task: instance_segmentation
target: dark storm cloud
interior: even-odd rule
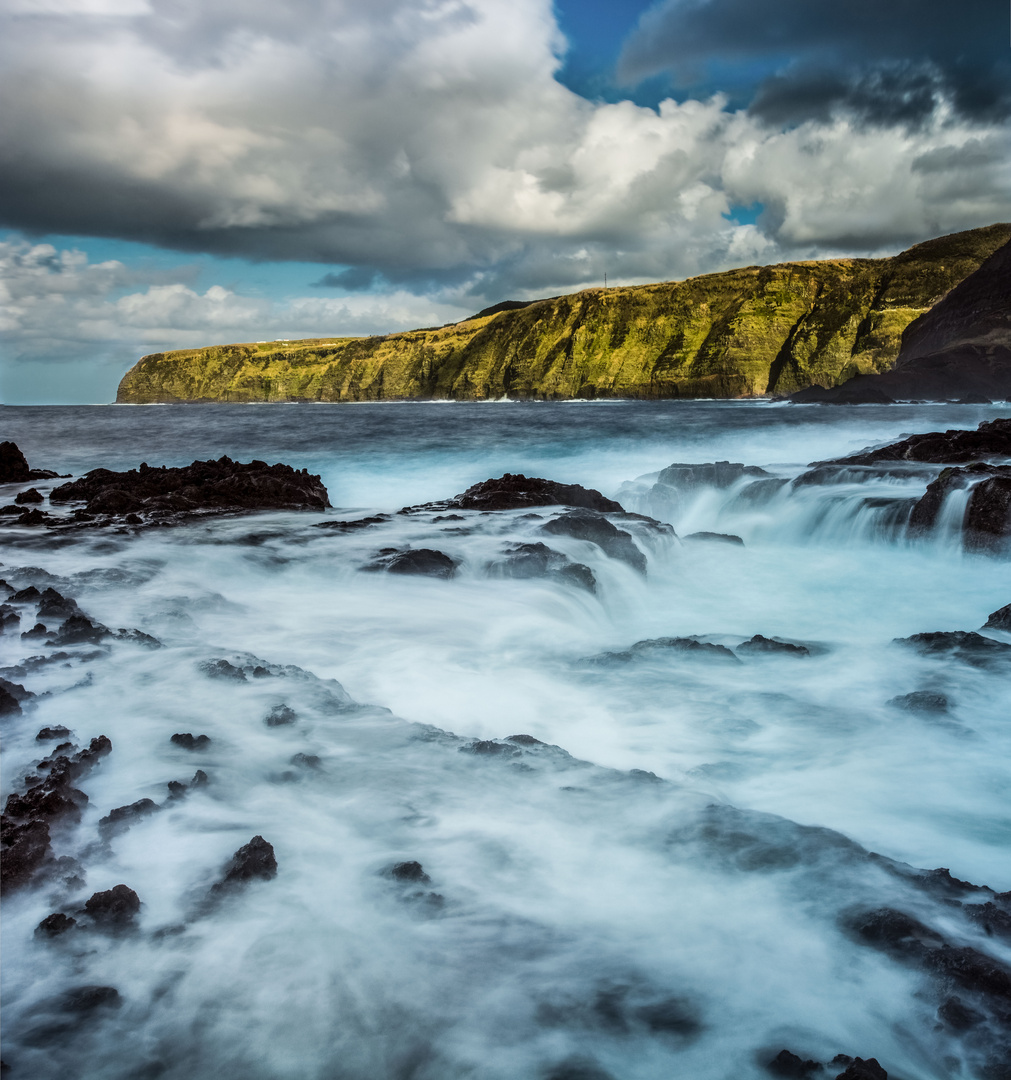
[[[1011,60],[1008,5],[991,0],[838,0],[829,4],[804,0],[669,0],[648,11],[625,45],[619,63],[619,75],[630,83],[667,71],[681,87],[704,82],[713,65],[751,66],[756,94],[751,106],[753,113],[774,124],[825,118],[840,107],[872,124],[921,123],[944,100],[963,118],[977,122],[1000,120],[1011,114]]]

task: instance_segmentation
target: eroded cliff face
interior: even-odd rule
[[[1011,225],[996,225],[929,241],[890,259],[845,259],[744,268],[673,283],[583,291],[443,327],[370,338],[341,338],[219,346],[146,355],[123,377],[116,401],[127,403],[200,401],[362,401],[414,398],[482,399],[486,398],[731,397],[792,392],[811,385],[835,386],[858,374],[887,371],[896,360],[903,330],[1011,238]]]

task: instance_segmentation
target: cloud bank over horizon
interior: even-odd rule
[[[838,17],[816,16],[799,0],[764,4],[765,33],[743,0],[668,0],[647,11],[621,47],[615,76],[628,82],[670,74],[670,94],[651,108],[628,100],[590,102],[557,79],[567,47],[550,0],[203,0],[4,0],[0,26],[0,184],[7,237],[2,264],[8,354],[26,364],[53,363],[75,348],[120,358],[126,348],[186,346],[217,332],[232,339],[382,332],[459,318],[500,299],[554,294],[593,284],[663,280],[749,263],[894,251],[927,237],[1011,218],[1011,140],[1007,67],[984,31],[972,31],[972,0],[958,25],[937,5],[938,24],[899,39],[906,2],[860,30],[869,0],[846,0]],[[303,296],[250,297],[216,283],[199,289],[184,274],[191,253],[264,262],[318,263],[321,270]],[[73,253],[39,252],[35,240],[54,233],[134,241],[181,253],[175,280],[130,280],[130,268],[75,264]],[[731,62],[749,66],[755,87],[748,107],[733,108],[719,91],[686,97],[677,86]]]

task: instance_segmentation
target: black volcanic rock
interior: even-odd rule
[[[896,643],[911,647],[923,655],[947,655],[976,667],[987,667],[1011,663],[1011,645],[1001,642],[974,632],[959,631],[939,632],[917,633],[907,638],[895,639]]]
[[[700,531],[693,533],[684,535],[680,538],[686,542],[714,542],[734,545],[739,546],[744,546],[744,542],[741,537],[733,534],[725,534],[706,531]]]
[[[365,571],[376,572],[383,571],[394,574],[426,576],[447,579],[454,575],[457,563],[445,553],[434,549],[419,548],[417,549],[385,549],[379,552],[372,562],[363,567]]]
[[[821,1069],[820,1063],[812,1060],[804,1060],[787,1049],[783,1049],[772,1059],[765,1066],[768,1072],[775,1076],[804,1080]]]
[[[326,490],[319,476],[281,464],[269,465],[258,459],[246,464],[235,462],[226,456],[217,460],[197,461],[183,468],[152,468],[143,463],[138,470],[118,472],[102,469],[93,470],[80,479],[58,487],[49,495],[52,503],[83,501],[87,513],[121,517],[131,514],[154,514],[161,517],[199,512],[219,513],[261,510],[323,510],[330,506]]]
[[[739,653],[752,654],[784,654],[798,657],[809,656],[810,652],[808,648],[802,645],[768,638],[757,633],[750,639],[737,646],[735,651]]]
[[[583,564],[571,562],[568,557],[540,542],[527,543],[513,543],[506,546],[504,558],[489,565],[488,571],[491,576],[518,579],[544,578],[574,585],[593,593],[596,587],[596,582],[591,569]]]
[[[673,463],[659,473],[656,482],[683,490],[689,490],[701,487],[729,488],[743,477],[753,477],[761,479],[771,478],[771,474],[759,467],[723,461],[708,463],[695,464]]]
[[[936,692],[921,690],[894,697],[887,702],[887,704],[906,711],[929,714],[945,714],[949,712],[949,702],[946,696]]]
[[[236,851],[227,865],[222,879],[212,887],[209,896],[211,900],[222,898],[225,894],[243,886],[254,880],[270,880],[277,876],[278,868],[273,846],[261,836],[257,835]]]
[[[206,734],[202,734],[195,736],[191,733],[175,733],[170,738],[171,743],[184,749],[192,751],[197,750],[204,750],[211,744],[211,740]]]
[[[141,904],[137,893],[124,884],[119,884],[108,890],[94,893],[85,904],[84,911],[99,927],[112,930],[128,928],[133,924],[139,912]]]
[[[924,494],[911,509],[907,523],[912,533],[928,531],[936,525],[946,499],[956,490],[971,488],[961,526],[965,546],[970,550],[998,553],[1006,549],[1011,541],[1011,465],[991,465],[977,462],[960,468],[953,467],[944,469],[936,479],[929,484]]]
[[[99,829],[106,836],[125,830],[135,821],[158,811],[160,807],[151,798],[143,798],[131,804],[115,808],[99,821]]]
[[[591,542],[601,548],[608,556],[625,562],[641,573],[646,573],[646,557],[633,541],[629,533],[618,528],[599,512],[586,509],[576,509],[561,515],[545,523],[539,531],[549,535],[570,537]]]
[[[846,1061],[847,1067],[844,1071],[836,1076],[835,1080],[887,1080],[887,1072],[883,1069],[875,1058],[863,1059],[858,1057]],[[834,1063],[842,1063],[838,1057]]]
[[[603,496],[600,492],[577,485],[568,485],[541,478],[529,478],[521,474],[508,474],[496,479],[490,479],[474,485],[450,500],[404,509],[410,511],[430,509],[459,509],[489,511],[509,510],[558,505],[608,512],[623,512],[620,504]]]
[[[674,637],[639,640],[626,651],[606,653],[590,659],[591,663],[629,662],[639,658],[669,654],[731,662],[737,664],[742,663],[731,650],[722,645],[698,641],[694,638]]]
[[[54,635],[50,643],[57,646],[80,644],[97,644],[111,636],[111,631],[100,623],[94,623],[85,616],[79,614],[73,615],[66,619]]]
[[[36,936],[53,937],[62,935],[77,925],[77,921],[73,918],[61,913],[53,913],[42,920],[38,925],[35,932]]]
[[[0,483],[18,483],[28,481],[30,477],[30,471],[27,460],[24,455],[15,443],[8,441],[0,442]]]
[[[867,465],[902,461],[957,465],[995,458],[1011,458],[1011,418],[999,418],[992,421],[981,422],[976,430],[950,429],[944,432],[931,432],[912,435],[898,442],[873,450],[854,454],[844,458],[812,463],[816,465]]]
[[[1008,604],[990,614],[983,628],[991,628],[1011,632],[1011,604]]]
[[[28,883],[45,861],[50,852],[50,833],[48,824],[40,820],[33,820],[26,823],[17,823],[5,816],[0,824],[0,888],[4,893]]]
[[[26,490],[18,493],[15,497],[15,505],[36,504],[44,502],[44,497],[36,488],[30,488]]]
[[[273,707],[264,719],[265,724],[270,727],[284,726],[293,724],[297,722],[298,716],[296,712],[286,704],[278,704]]]

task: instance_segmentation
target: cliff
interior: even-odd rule
[[[205,401],[365,401],[391,399],[577,398],[735,397],[771,393],[786,394],[812,385],[835,386],[855,376],[889,370],[896,360],[903,331],[1011,238],[1011,226],[1005,223],[921,243],[893,258],[829,260],[737,269],[672,283],[590,290],[518,306],[505,303],[455,325],[370,338],[340,338],[216,346],[154,354],[142,358],[122,379],[116,401],[126,403]]]

